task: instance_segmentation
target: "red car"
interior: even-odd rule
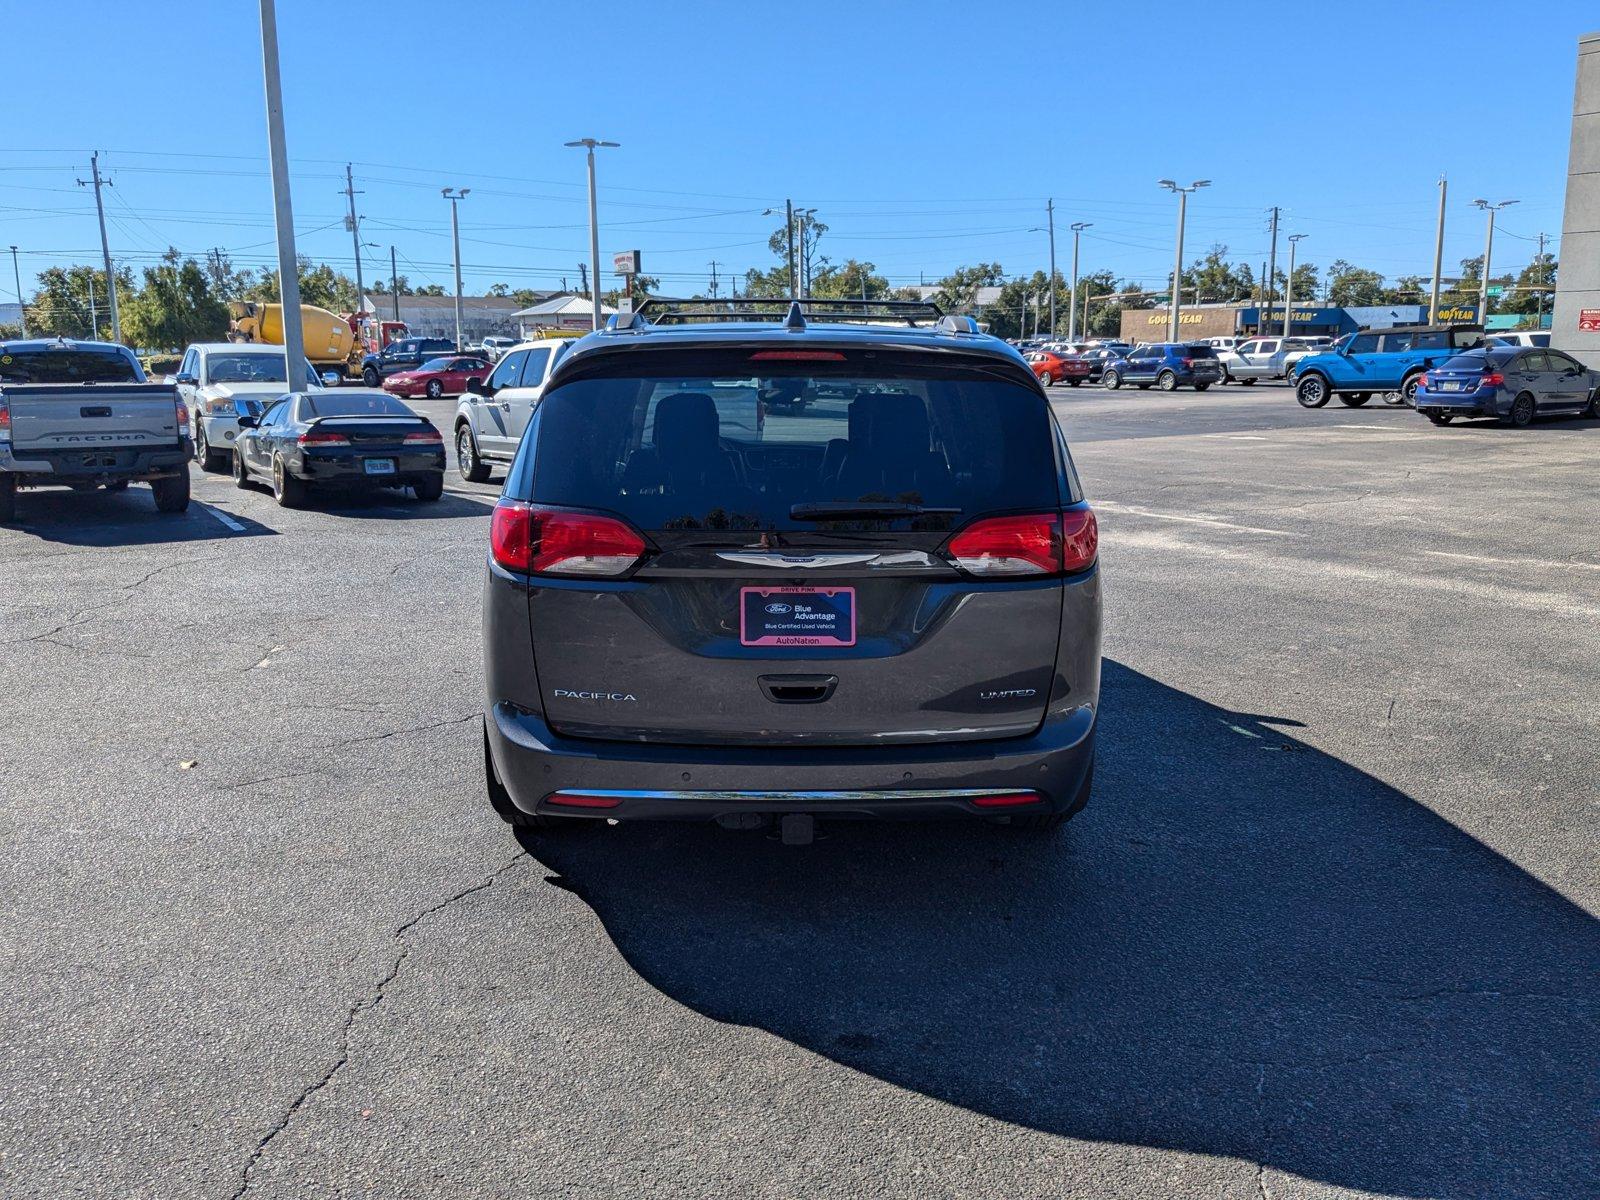
[[[424,395],[430,398],[439,398],[446,395],[458,395],[466,391],[470,381],[487,379],[492,369],[487,359],[475,356],[447,356],[431,360],[412,370],[399,372],[389,376],[382,381],[382,389],[401,397],[414,397]]]
[[[1077,387],[1090,376],[1090,364],[1080,356],[1063,354],[1052,351],[1036,351],[1028,354],[1027,359],[1034,373],[1044,387],[1048,387],[1059,380],[1065,380],[1070,386]]]

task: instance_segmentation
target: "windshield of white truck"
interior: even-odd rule
[[[0,383],[28,384],[139,383],[144,381],[136,363],[128,355],[112,350],[92,350],[81,347],[67,348],[24,349],[0,347]]]

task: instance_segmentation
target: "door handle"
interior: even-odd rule
[[[789,704],[819,703],[827,700],[834,693],[838,680],[837,675],[802,674],[798,675],[764,675],[759,677],[760,686],[768,699],[776,703]]]

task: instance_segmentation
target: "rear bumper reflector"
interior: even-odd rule
[[[548,796],[547,803],[560,806],[603,809],[618,807],[622,802],[622,797],[617,795],[593,794],[570,792],[558,792]]]
[[[978,807],[989,808],[1018,807],[1038,803],[1042,799],[1038,793],[1031,791],[1018,791],[992,794],[974,797],[971,802]]]

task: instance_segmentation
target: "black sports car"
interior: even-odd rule
[[[269,479],[278,504],[292,508],[305,502],[311,485],[411,488],[419,500],[436,501],[442,496],[445,459],[442,434],[426,419],[392,396],[377,390],[340,388],[323,392],[290,393],[271,403],[258,418],[240,416],[232,469],[237,487],[248,487],[255,478]]]

